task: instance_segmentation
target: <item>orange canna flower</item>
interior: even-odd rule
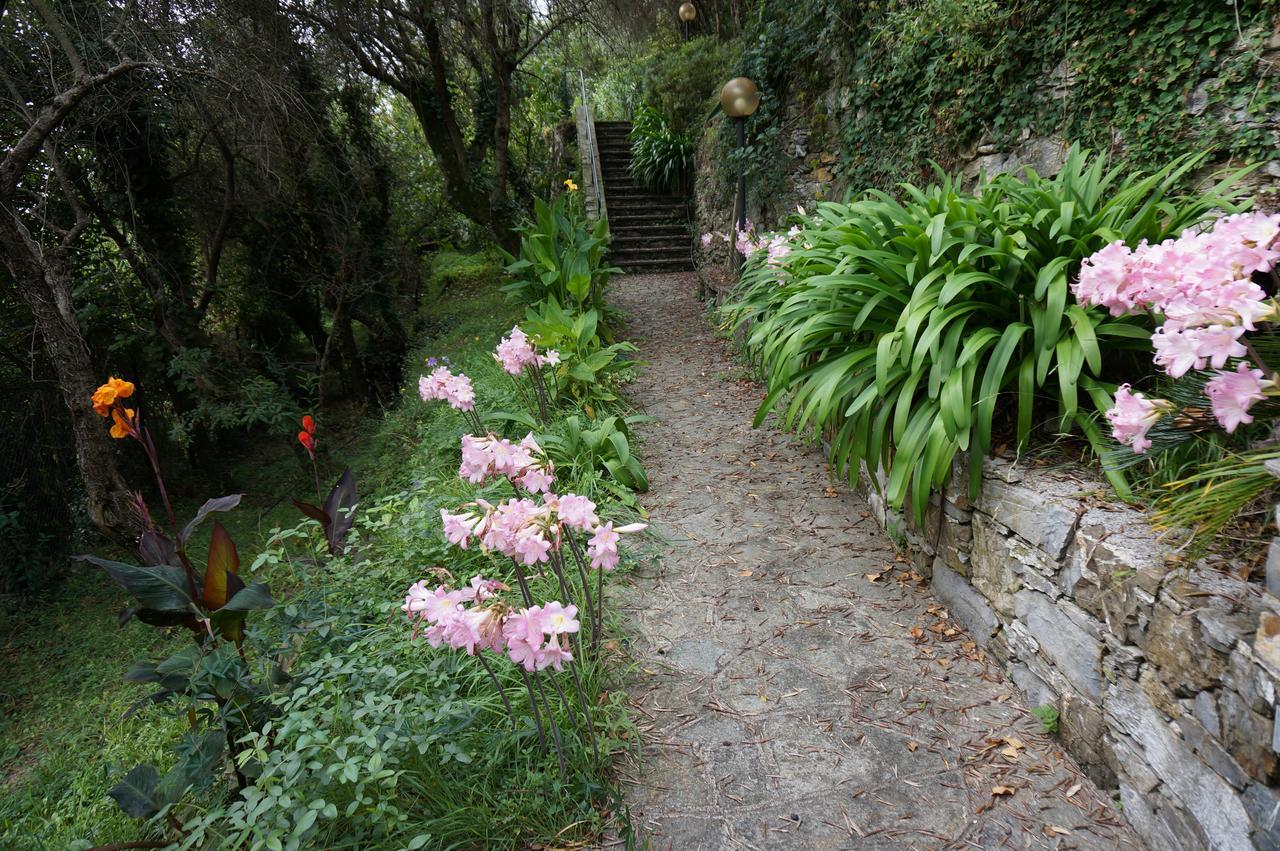
[[[110,430],[110,436],[116,439],[121,439],[130,436],[135,433],[134,423],[135,417],[135,409],[117,408],[110,411],[114,422]]]
[[[135,387],[133,383],[114,377],[109,377],[108,382],[100,386],[93,394],[91,398],[94,411],[104,418],[109,416],[111,407],[117,400],[129,397],[134,393]]]

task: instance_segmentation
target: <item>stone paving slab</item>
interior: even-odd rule
[[[641,430],[643,451],[652,486],[644,501],[664,553],[639,569],[621,592],[637,674],[628,688],[644,737],[642,762],[623,768],[628,807],[642,847],[657,849],[1142,848],[1109,799],[1095,788],[1041,727],[996,662],[985,657],[871,521],[866,505],[843,485],[832,485],[822,453],[770,427],[750,428],[761,394],[705,319],[691,274],[616,277],[610,299],[627,316],[628,332],[647,364],[630,391],[638,406],[657,421]]]

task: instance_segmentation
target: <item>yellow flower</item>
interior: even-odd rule
[[[565,186],[569,192],[576,192],[579,188],[577,184],[570,178],[563,182]]]
[[[133,424],[135,413],[134,409],[124,409],[123,416],[120,409],[116,409],[111,411],[112,416],[114,423],[110,430],[110,436],[116,439],[121,439],[129,436],[134,432]]]
[[[127,398],[133,394],[135,387],[132,383],[115,377],[110,377],[107,383],[100,386],[91,397],[95,412],[104,418],[109,415],[110,409],[117,399]]]

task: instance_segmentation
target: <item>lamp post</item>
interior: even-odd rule
[[[740,154],[745,147],[745,119],[756,111],[761,98],[757,86],[752,80],[742,77],[731,79],[723,88],[720,97],[721,106],[725,113],[734,119],[737,126],[737,140]],[[739,164],[738,183],[734,217],[735,244],[737,233],[745,228],[746,194],[745,165],[740,155]],[[742,258],[735,248],[731,253],[735,271],[741,266]]]
[[[687,41],[689,37],[690,24],[696,19],[697,11],[693,3],[689,2],[685,2],[679,7],[678,14],[681,21],[683,40]]]

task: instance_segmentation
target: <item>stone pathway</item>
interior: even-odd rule
[[[645,500],[665,554],[637,571],[621,602],[628,616],[636,671],[630,690],[635,716],[644,733],[643,761],[623,772],[629,810],[642,849],[1141,848],[1112,805],[1046,735],[995,661],[983,656],[874,525],[862,500],[828,479],[822,454],[771,428],[750,428],[762,389],[748,380],[703,316],[692,274],[622,276],[615,279],[610,298],[623,312],[646,365],[631,391],[640,408],[658,419],[641,432],[652,488]]]

